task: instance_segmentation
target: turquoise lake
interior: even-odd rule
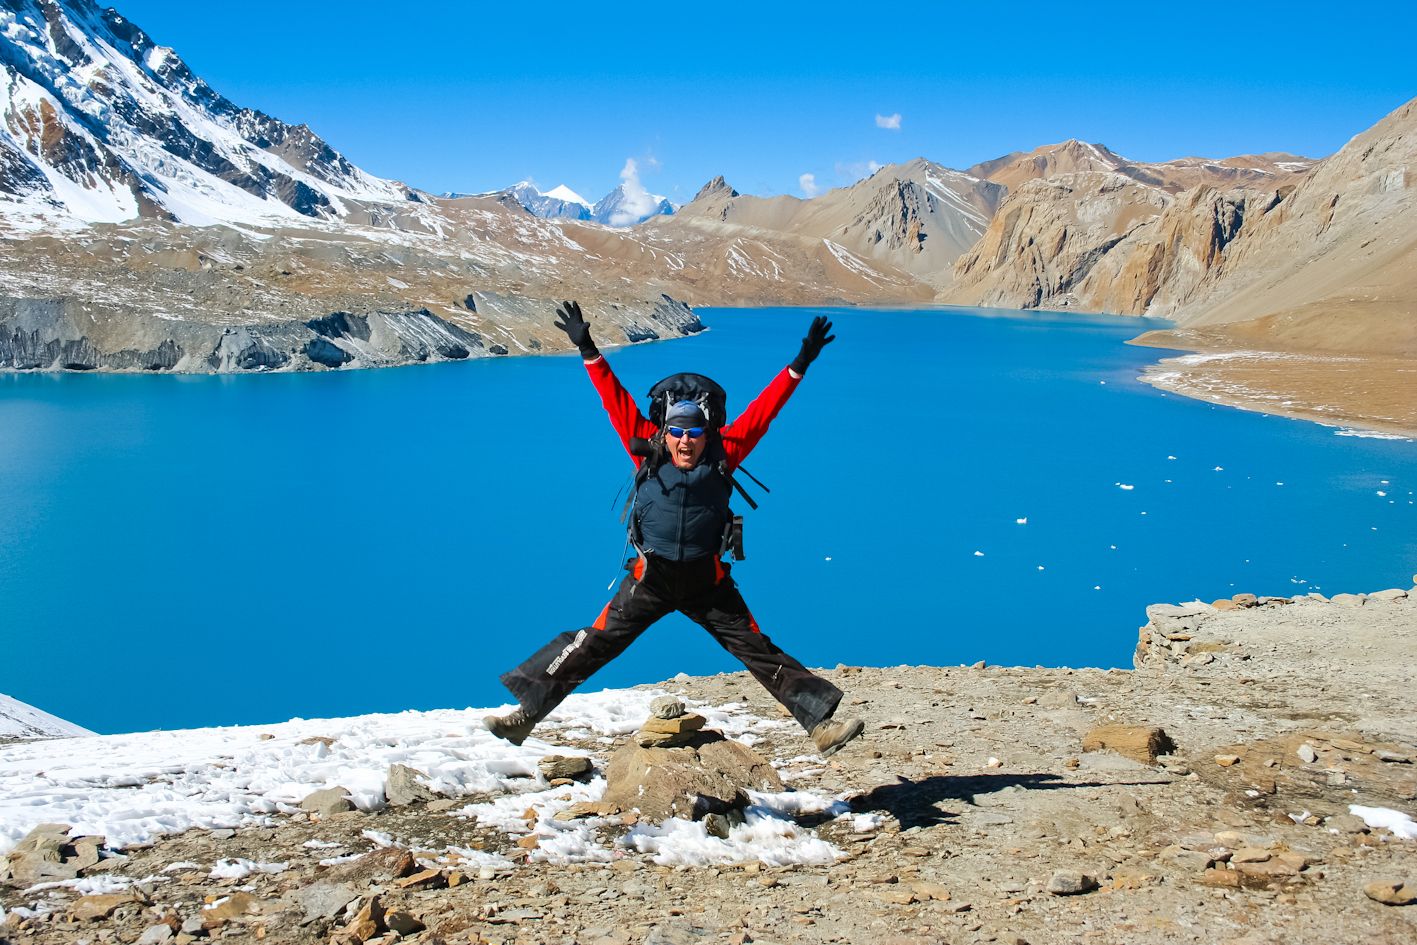
[[[506,703],[497,676],[559,631],[589,625],[611,594],[624,541],[616,495],[632,472],[577,357],[502,358],[404,369],[254,376],[0,375],[0,691],[102,733]],[[638,398],[663,375],[692,369],[721,381],[740,410],[793,355],[812,314],[830,313],[838,333],[745,467],[773,489],[746,518],[747,559],[734,572],[764,632],[808,665],[999,664],[1128,667],[1146,604],[1249,593],[1285,595],[1408,587],[1417,568],[1417,443],[1337,435],[1334,429],[1169,396],[1135,380],[1162,352],[1122,344],[1151,324],[1123,318],[968,310],[703,309],[707,334],[608,352],[615,371]],[[602,688],[740,668],[702,630],[677,615],[658,624],[588,686]]]

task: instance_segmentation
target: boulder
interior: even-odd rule
[[[385,793],[390,806],[405,806],[416,803],[434,800],[437,796],[433,791],[416,779],[427,776],[424,772],[399,764],[394,764],[389,767],[386,780]]]
[[[744,790],[781,791],[785,788],[769,760],[743,744],[725,738],[721,733],[712,730],[694,734],[690,743],[675,747],[645,747],[632,742],[622,747],[610,759],[605,769],[607,788],[601,802],[628,810],[637,808],[642,816],[658,822],[674,816],[697,820],[709,813],[723,813],[746,804]]]
[[[1101,750],[1109,750],[1145,764],[1155,764],[1158,756],[1173,753],[1176,746],[1162,728],[1155,726],[1107,725],[1093,728],[1083,737],[1082,750],[1086,752]]]
[[[36,826],[9,852],[0,867],[0,880],[8,880],[16,885],[29,885],[40,882],[77,878],[79,868],[97,863],[97,846],[80,853],[73,845],[88,838],[81,838],[71,841],[68,835],[70,825],[47,823]],[[104,838],[93,838],[100,846]]]
[[[355,810],[354,804],[350,801],[347,791],[342,787],[337,786],[316,791],[303,798],[299,805],[301,809],[325,817],[338,813]]]

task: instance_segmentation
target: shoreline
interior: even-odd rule
[[[1264,414],[1317,423],[1337,430],[1335,434],[1413,441],[1417,435],[1417,360],[1410,359],[1237,348],[1232,345],[1210,345],[1188,340],[1169,330],[1148,332],[1125,342],[1130,345],[1183,352],[1148,366],[1137,379],[1156,388],[1201,401]]]

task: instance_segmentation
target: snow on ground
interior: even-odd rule
[[[1371,828],[1385,828],[1401,839],[1417,839],[1417,822],[1407,814],[1392,809],[1350,805],[1350,813],[1361,818]]]
[[[300,801],[315,790],[341,786],[360,810],[382,809],[388,766],[401,763],[426,773],[425,784],[444,796],[501,795],[457,811],[515,836],[536,833],[539,842],[531,857],[554,862],[603,862],[636,850],[666,864],[737,862],[756,859],[768,863],[831,863],[840,852],[791,819],[802,812],[849,816],[846,803],[805,792],[753,795],[743,823],[732,827],[727,839],[707,835],[703,824],[674,820],[662,825],[639,824],[619,840],[606,840],[597,832],[606,818],[557,821],[555,815],[575,802],[599,800],[606,788],[603,778],[551,789],[536,767],[543,755],[574,753],[581,742],[587,753],[603,752],[616,736],[633,733],[649,715],[649,703],[660,691],[609,690],[572,696],[522,747],[513,746],[487,733],[482,718],[509,708],[419,711],[255,725],[22,742],[0,747],[0,855],[8,851],[38,823],[69,823],[75,835],[103,835],[112,849],[195,828],[211,829],[271,823],[274,815],[297,812]],[[792,723],[755,717],[742,703],[695,706],[712,727],[751,745],[761,732]],[[285,863],[218,862],[212,875],[233,875],[284,869]],[[364,836],[378,846],[400,843],[400,838],[370,830]],[[499,858],[450,848],[449,852],[481,862]],[[793,764],[821,760],[805,755]]]

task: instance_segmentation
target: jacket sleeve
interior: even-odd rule
[[[629,453],[629,442],[632,437],[650,438],[656,433],[655,427],[640,411],[634,399],[614,374],[605,358],[601,356],[584,364],[591,380],[600,396],[603,405],[624,447]],[[642,458],[630,454],[637,467],[642,462]]]
[[[796,374],[789,368],[784,368],[738,417],[722,430],[723,444],[730,468],[736,468],[749,454],[766,432],[771,422],[777,415],[801,381],[801,376]]]

